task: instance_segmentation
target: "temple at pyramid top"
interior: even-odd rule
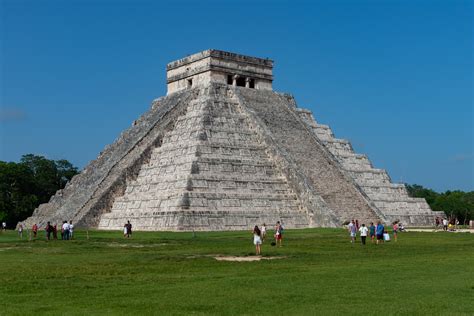
[[[273,74],[272,76],[273,61],[269,59],[265,59],[237,54],[213,49],[209,49],[172,62],[167,65],[167,94],[169,94],[194,87],[199,86],[207,85],[212,82],[244,87],[261,90],[272,90]]]

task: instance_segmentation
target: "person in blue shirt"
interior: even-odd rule
[[[369,230],[370,236],[372,243],[375,243],[375,232],[376,228],[373,223],[372,221],[370,224]]]
[[[375,243],[379,244],[379,242],[383,242],[384,225],[383,227],[383,225],[379,220],[376,227],[376,234],[377,242]]]

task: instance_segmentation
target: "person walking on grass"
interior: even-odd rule
[[[265,240],[266,234],[266,225],[264,222],[263,225],[261,227],[261,234],[262,244],[264,240]]]
[[[127,220],[127,238],[130,238],[132,235],[132,225],[129,220],[128,222]]]
[[[73,239],[74,225],[73,226],[72,221],[70,221],[69,224],[69,239],[73,240],[71,239]]]
[[[261,255],[261,246],[262,242],[261,235],[261,231],[257,225],[256,224],[253,230],[254,244],[256,248],[256,255]]]
[[[33,237],[36,239],[37,237],[38,227],[36,223],[32,226]]]
[[[357,227],[355,222],[354,219],[349,223],[348,228],[348,230],[350,234],[351,242],[352,243],[354,243],[356,239],[356,237]]]
[[[362,225],[359,229],[360,234],[361,238],[361,242],[363,246],[364,245],[366,244],[366,239],[368,232],[368,228],[364,225],[366,224],[362,224]]]
[[[383,238],[384,231],[384,227],[380,220],[378,222],[376,228],[376,236],[377,240],[376,244],[383,243],[384,239]]]
[[[18,233],[19,239],[22,239],[23,237],[23,225],[20,223],[18,226]]]
[[[369,228],[369,232],[372,244],[373,243],[375,243],[375,239],[376,233],[375,235],[376,229],[376,228],[373,223],[374,222],[371,222]]]
[[[2,222],[2,231],[5,232],[7,227],[7,226],[6,222]]]
[[[394,241],[397,242],[397,235],[399,227],[398,226],[398,222],[394,222],[392,227],[393,229]]]
[[[62,226],[63,236],[63,240],[69,240],[69,225],[67,221],[64,221]]]
[[[278,248],[278,243],[280,248],[281,246],[282,248],[282,238],[283,228],[279,221],[277,221],[275,228],[275,243]]]
[[[46,227],[45,226],[46,238],[49,242],[51,235],[52,231],[53,233],[53,228],[48,220]]]
[[[123,234],[124,238],[128,238],[127,237],[128,224],[126,223],[125,222],[123,230]]]

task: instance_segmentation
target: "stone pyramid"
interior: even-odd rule
[[[39,206],[25,224],[73,220],[78,227],[95,227],[101,229],[120,229],[128,219],[138,230],[244,230],[265,222],[271,225],[279,219],[289,228],[320,227],[335,227],[354,217],[363,223],[380,220],[386,223],[399,219],[406,225],[429,225],[438,214],[430,209],[425,200],[409,198],[404,185],[392,183],[385,170],[375,169],[365,155],[356,154],[348,141],[335,138],[329,127],[316,123],[310,111],[298,108],[292,96],[272,91],[272,61],[215,50],[208,50],[171,63],[167,67],[168,94],[154,101],[149,111],[139,118],[63,189],[57,192],[48,203]]]

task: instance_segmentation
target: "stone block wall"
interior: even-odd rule
[[[336,138],[329,126],[317,123],[311,112],[305,109],[296,108],[295,111],[313,132],[330,153],[336,158],[341,165],[343,169],[358,185],[365,194],[369,197],[373,204],[386,218],[390,223],[397,220],[402,222],[406,225],[419,226],[433,225],[435,216],[443,216],[442,212],[433,212],[424,199],[410,198],[404,185],[392,183],[390,178],[386,171],[382,169],[377,169],[373,167],[367,156],[355,153],[349,141]]]
[[[309,213],[319,213],[312,223],[313,226],[324,226],[339,225],[348,220],[355,218],[365,222],[378,220],[381,216],[357,186],[352,178],[342,172],[338,161],[331,155],[327,151],[313,132],[301,119],[294,109],[295,101],[287,95],[281,95],[271,91],[254,91],[250,89],[242,89],[236,88],[236,93],[247,111],[252,114],[259,123],[261,128],[271,140],[267,147],[277,149],[279,155],[294,168],[293,172],[299,175],[293,184],[293,188],[304,195],[310,194],[320,198],[320,203],[312,208]]]
[[[161,145],[153,149],[150,160],[141,167],[137,178],[127,182],[124,194],[116,198],[110,212],[102,215],[99,225],[100,229],[119,229],[129,219],[136,228],[143,230],[221,230],[250,229],[255,225],[265,223],[272,225],[278,220],[283,221],[287,227],[308,227],[309,222],[307,213],[262,143],[254,125],[235,99],[227,95],[231,88],[213,84],[210,88],[200,89],[200,97],[190,102],[185,112],[177,120],[173,129],[165,134]]]

